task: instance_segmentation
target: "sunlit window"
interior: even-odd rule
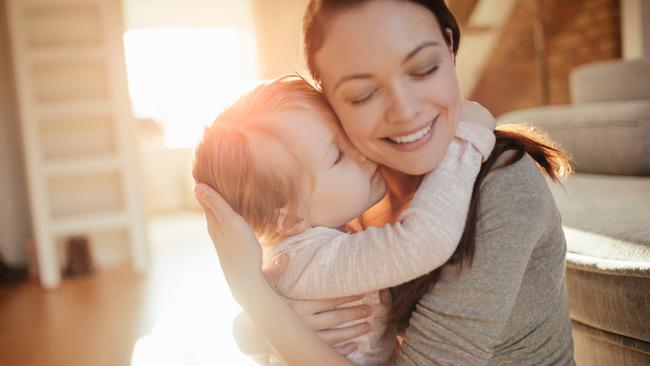
[[[125,50],[130,97],[136,117],[153,119],[161,123],[164,129],[166,146],[170,148],[192,147],[198,142],[205,124],[211,122],[219,112],[255,83],[255,75],[248,74],[242,67],[242,47],[237,31],[231,28],[164,28],[160,29],[139,29],[127,31],[124,36]]]

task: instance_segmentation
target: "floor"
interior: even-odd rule
[[[232,320],[239,311],[238,305],[232,300],[204,225],[203,216],[197,213],[187,213],[150,219],[149,232],[152,248],[151,270],[145,275],[135,273],[128,267],[97,271],[94,275],[65,279],[57,290],[45,291],[33,282],[11,287],[0,287],[0,366],[121,366],[125,365],[138,366],[148,365],[167,366],[235,365],[252,366],[256,364],[239,352],[232,338],[231,329]]]

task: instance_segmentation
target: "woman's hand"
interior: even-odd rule
[[[478,103],[473,101],[467,100],[463,100],[461,103],[460,121],[475,123],[480,125],[492,131],[496,128],[496,120],[489,111],[484,107]]]
[[[251,314],[251,318],[261,331],[262,335],[272,344],[283,362],[290,365],[352,365],[349,361],[337,353],[312,332],[280,297],[274,293],[262,275],[262,252],[258,241],[249,225],[237,214],[231,208],[219,194],[204,184],[196,184],[194,192],[205,213],[209,232],[220,261],[226,279],[236,300]],[[295,304],[301,313],[310,314],[309,318],[313,326],[320,327],[343,323],[349,319],[354,319],[361,308],[345,309],[337,309],[334,313],[324,314],[338,305],[352,301],[348,298],[318,302],[299,302]],[[364,327],[350,327],[340,331],[324,330],[326,338],[336,343],[341,343],[354,337]],[[350,353],[353,345],[341,344],[339,350]]]
[[[306,325],[317,334],[324,341],[335,348],[339,354],[347,355],[357,349],[356,343],[350,341],[358,336],[368,333],[371,329],[369,324],[365,322],[341,328],[337,328],[347,322],[366,318],[370,316],[371,308],[366,305],[343,306],[339,308],[336,307],[362,299],[366,295],[358,295],[326,300],[301,300],[285,299]],[[268,282],[275,287],[281,276],[286,270],[290,260],[289,256],[285,254],[277,257],[276,261],[263,269],[264,274]],[[235,330],[243,331],[241,341],[244,342],[246,338],[252,336],[243,326]]]
[[[335,328],[346,322],[365,318],[369,316],[370,308],[366,305],[359,305],[334,309],[338,306],[361,299],[364,295],[358,295],[328,300],[304,301],[285,299],[308,327],[317,333],[320,338],[335,349],[339,354],[348,355],[357,349],[357,345],[351,340],[370,331],[369,323],[362,323],[342,328]],[[271,352],[270,347],[268,347],[250,319],[243,311],[235,320],[233,327],[233,332],[237,344],[242,352],[252,357],[264,355],[268,356]]]
[[[223,272],[236,299],[240,296],[245,295],[245,289],[248,281],[257,276],[261,277],[262,257],[261,247],[253,231],[243,218],[233,211],[224,199],[216,192],[208,186],[200,183],[195,186],[194,192],[205,213],[208,230],[219,259]]]
[[[324,300],[305,301],[297,300],[288,300],[291,306],[307,326],[318,334],[321,339],[336,349],[338,353],[346,355],[357,349],[357,345],[350,340],[367,333],[371,330],[370,324],[366,322],[339,328],[343,324],[347,322],[366,318],[371,315],[371,308],[366,305],[359,305],[337,308],[338,306],[362,299],[366,295],[358,295],[334,299]]]

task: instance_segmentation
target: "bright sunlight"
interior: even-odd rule
[[[136,117],[152,119],[162,124],[165,135],[165,145],[169,148],[181,148],[194,147],[199,140],[204,125],[211,122],[222,109],[231,103],[247,89],[255,84],[257,78],[242,67],[242,47],[238,33],[233,28],[163,28],[159,29],[140,29],[128,30],[124,35],[125,53],[130,97]]]

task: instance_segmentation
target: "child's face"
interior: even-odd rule
[[[297,111],[286,111],[278,118],[286,124],[288,134],[297,152],[313,175],[312,186],[307,179],[302,199],[308,210],[309,226],[322,226],[336,228],[359,216],[383,198],[386,191],[386,183],[377,164],[367,159],[363,162],[359,161],[359,154],[348,141],[345,135],[336,124],[317,112]]]

